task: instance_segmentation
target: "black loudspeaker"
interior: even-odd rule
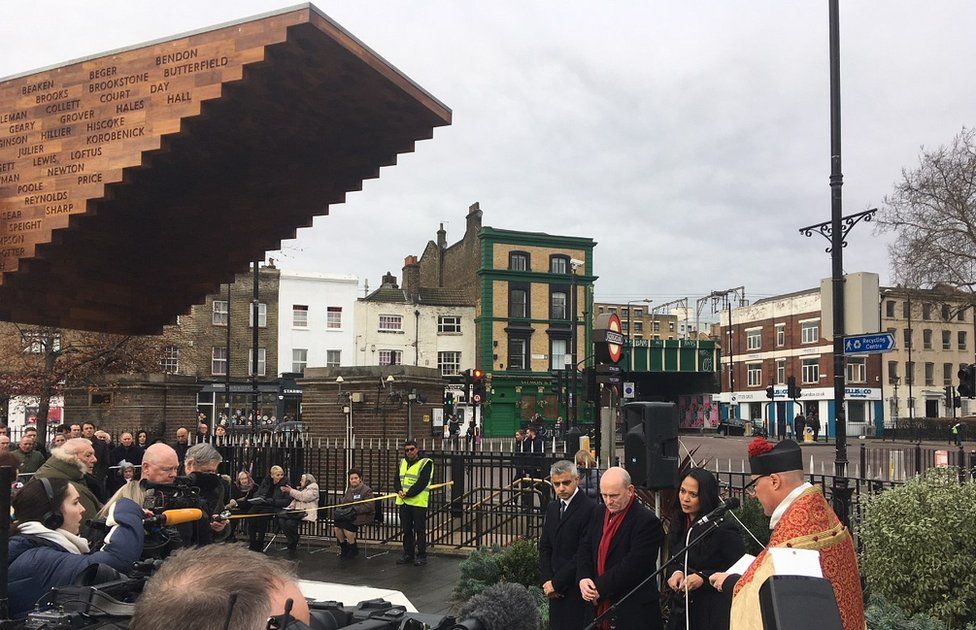
[[[803,576],[775,575],[767,579],[760,588],[759,597],[764,630],[843,630],[841,619],[833,588],[827,579]]]
[[[635,485],[650,489],[676,488],[678,484],[678,426],[679,420],[676,405],[672,403],[658,402],[633,402],[623,406],[625,430],[624,441],[626,467]]]

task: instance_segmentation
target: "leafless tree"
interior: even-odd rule
[[[880,232],[893,232],[896,238],[889,248],[890,263],[894,277],[903,287],[924,288],[946,285],[976,295],[976,130],[964,128],[950,143],[933,150],[921,149],[918,167],[911,169],[905,168],[892,193],[885,197],[878,224]]]

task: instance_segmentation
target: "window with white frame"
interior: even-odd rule
[[[753,387],[762,386],[762,363],[752,363],[747,365],[747,372],[748,386]]]
[[[308,305],[293,305],[293,327],[298,328],[308,328]]]
[[[566,292],[560,291],[552,291],[550,309],[552,319],[559,319],[561,320],[568,319],[567,296]]]
[[[303,373],[306,367],[308,350],[306,349],[296,348],[292,350],[292,372],[299,373]]]
[[[266,348],[258,348],[258,357],[257,376],[266,376]],[[249,348],[247,356],[248,372],[248,376],[253,375],[253,348]]]
[[[216,300],[212,304],[212,324],[218,326],[228,326],[228,302]]]
[[[953,376],[952,372],[953,364],[951,363],[943,363],[943,386],[949,386],[953,385]]]
[[[761,329],[746,330],[747,350],[759,350],[761,347],[761,336],[762,332]]]
[[[806,344],[819,342],[819,321],[813,321],[809,322],[801,322],[801,343]]]
[[[777,347],[781,347],[785,346],[785,324],[777,324],[775,328],[776,344]]]
[[[670,330],[668,331],[673,333],[675,330],[675,322],[673,321],[669,321],[668,324],[668,329]]]
[[[643,309],[640,307],[633,307],[632,312],[632,316],[635,318],[639,318],[643,316]]]
[[[382,314],[379,317],[379,331],[402,331],[402,315]]]
[[[568,340],[554,338],[550,340],[550,370],[561,370],[566,369],[566,360],[568,349]]]
[[[803,384],[815,384],[819,382],[820,377],[819,362],[819,358],[810,358],[806,359],[802,359],[801,368],[801,376]]]
[[[326,350],[326,367],[339,367],[341,364],[341,350]]]
[[[212,347],[212,354],[211,375],[227,375],[227,347]]]
[[[267,304],[263,303],[259,303],[258,308],[258,327],[263,328],[267,327]],[[253,303],[248,308],[249,319],[248,320],[248,326],[253,328],[253,312],[254,314]]]
[[[924,377],[926,386],[930,386],[934,385],[934,363],[926,362],[924,365]]]
[[[327,329],[342,329],[342,307],[330,306],[327,309]]]
[[[461,333],[461,317],[456,315],[442,315],[438,317],[438,333]]]
[[[175,345],[165,345],[160,361],[161,370],[165,373],[176,374],[179,369],[179,348]]]
[[[866,379],[866,361],[864,357],[853,357],[846,360],[846,379],[848,383],[864,383]]]
[[[942,333],[942,350],[951,350],[951,331],[943,330]]]
[[[508,369],[513,370],[523,370],[528,368],[527,347],[528,349],[527,339],[519,337],[510,337],[508,341]]]
[[[932,329],[923,329],[923,349],[932,350]]]
[[[400,350],[385,349],[379,351],[379,365],[383,366],[396,365],[402,364],[402,351]]]
[[[967,335],[966,331],[958,331],[957,336],[958,334],[958,350],[962,351],[967,349]]]
[[[438,354],[438,368],[442,376],[452,376],[460,374],[461,355],[461,351],[440,351]]]
[[[661,332],[660,331],[660,322],[656,320],[655,319],[652,323],[652,332],[657,333]]]
[[[786,359],[776,359],[776,384],[782,384],[786,382]]]

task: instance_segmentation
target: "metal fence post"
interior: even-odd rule
[[[861,442],[859,455],[860,459],[860,472],[859,476],[862,478],[867,478],[866,457],[866,445]]]
[[[920,443],[915,443],[915,475],[921,474],[922,470],[922,452]]]

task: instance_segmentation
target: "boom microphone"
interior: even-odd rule
[[[471,621],[475,620],[480,623],[484,630],[537,630],[540,623],[537,603],[525,586],[517,583],[499,583],[488,588],[481,593],[471,598],[460,610],[458,616],[460,620],[454,628],[459,629],[478,628]]]
[[[739,498],[731,497],[722,502],[721,504],[706,515],[697,520],[694,524],[694,526],[705,524],[722,516],[728,511],[736,509],[740,506]]]
[[[156,525],[167,527],[199,521],[203,518],[204,514],[202,510],[198,508],[183,508],[166,510],[157,515],[144,519],[144,524],[149,526]]]

